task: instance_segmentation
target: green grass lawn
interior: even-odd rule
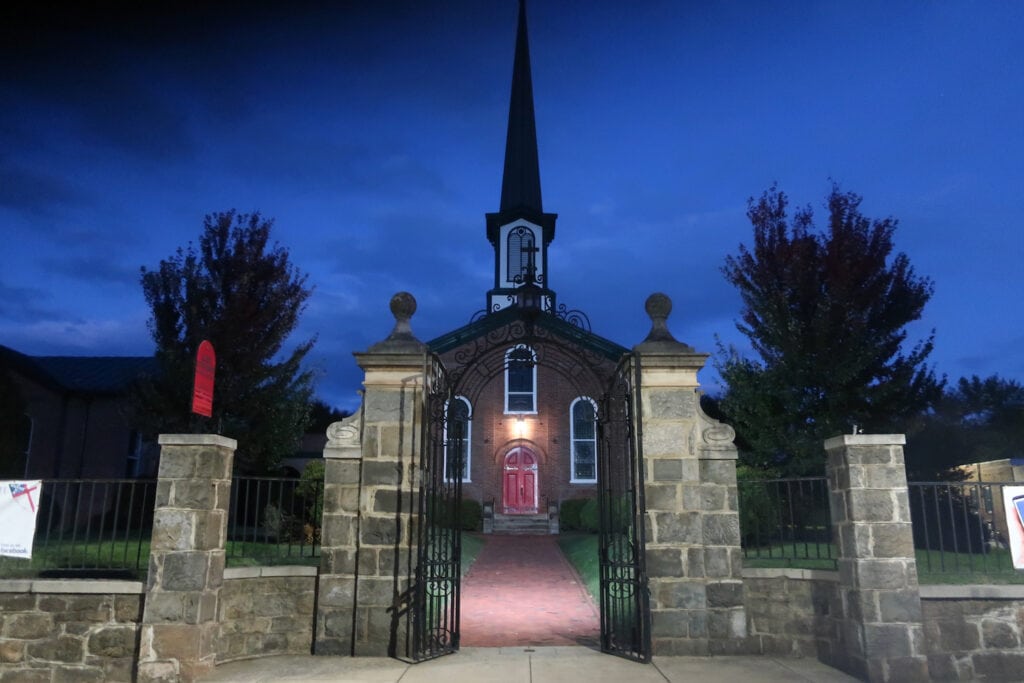
[[[119,577],[127,577],[144,579],[148,568],[149,538],[137,538],[101,541],[52,542],[47,545],[35,545],[31,559],[0,557],[0,578],[31,578],[39,576],[41,572],[61,571],[70,574],[77,571],[88,572],[94,575],[100,572],[108,572]]]
[[[1014,570],[1009,550],[993,549],[985,553],[957,553],[932,550],[916,549],[915,554],[920,584],[1024,584],[1024,573]],[[787,543],[745,550],[749,554],[743,558],[744,567],[765,568],[835,569],[834,559],[838,552],[833,544]]]
[[[559,547],[582,578],[587,589],[596,602],[600,600],[599,584],[598,539],[597,534],[578,533],[566,533],[559,536],[558,541]]]
[[[460,562],[461,576],[464,577],[473,563],[477,558],[485,542],[483,538],[480,534],[471,532],[462,532],[461,539],[461,564]]]

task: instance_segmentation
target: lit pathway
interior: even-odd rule
[[[573,568],[557,546],[556,536],[517,536],[487,535],[480,554],[463,580],[461,594],[461,647],[474,647],[584,645],[597,646],[600,626],[598,609]]]

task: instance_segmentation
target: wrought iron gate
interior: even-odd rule
[[[413,617],[412,658],[417,661],[433,658],[456,651],[459,646],[459,611],[461,548],[461,517],[463,433],[461,420],[448,420],[454,401],[450,382],[441,361],[436,355],[427,353],[424,365],[424,385],[422,411],[422,447],[419,471],[417,534],[418,552],[412,603]]]
[[[598,419],[599,440],[598,475],[600,519],[599,536],[601,651],[642,662],[651,661],[649,596],[645,562],[645,541],[643,477],[640,424],[640,376],[639,357],[629,353],[619,364],[601,403]]]

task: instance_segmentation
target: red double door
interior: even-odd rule
[[[537,512],[537,459],[534,453],[523,447],[517,447],[508,452],[504,459],[503,482],[503,514],[531,514]]]

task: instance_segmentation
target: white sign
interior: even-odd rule
[[[1004,502],[1009,541],[1013,564],[1015,569],[1024,570],[1024,486],[1005,486],[1003,490]]]
[[[31,559],[32,547],[42,481],[0,481],[0,555]]]

